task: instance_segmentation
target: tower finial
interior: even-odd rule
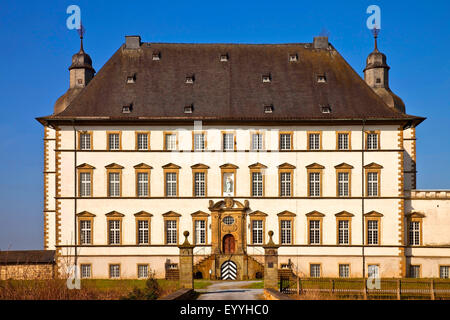
[[[378,52],[378,46],[377,39],[380,32],[380,28],[379,30],[376,25],[375,25],[373,29],[372,28],[373,37],[374,35],[374,40],[375,44],[374,45],[374,51],[377,52]]]
[[[83,25],[81,21],[80,23],[80,26],[78,30],[77,28],[78,33],[80,37],[80,52],[84,52],[83,43],[84,33],[85,35],[86,30]]]

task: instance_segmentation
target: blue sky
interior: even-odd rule
[[[69,82],[68,68],[72,55],[80,48],[77,33],[66,28],[66,8],[73,3],[81,7],[83,23],[86,27],[85,48],[93,60],[97,72],[123,42],[126,34],[139,34],[145,42],[271,43],[311,42],[313,37],[324,31],[329,33],[330,41],[361,76],[366,57],[373,50],[373,41],[366,25],[366,8],[373,3],[381,7],[382,15],[382,29],[379,43],[380,49],[389,57],[391,87],[405,102],[408,113],[429,118],[418,129],[418,188],[431,189],[450,189],[450,144],[447,133],[450,116],[450,40],[449,1],[349,1],[199,1],[13,1],[2,0],[0,4],[0,38],[2,43],[0,53],[0,105],[2,113],[0,120],[0,148],[2,165],[0,169],[0,249],[42,249],[43,243],[43,127],[33,118],[51,114],[55,100],[67,90]]]

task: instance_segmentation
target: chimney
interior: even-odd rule
[[[128,49],[139,49],[141,45],[141,40],[140,36],[125,36],[126,41],[125,44],[125,48]]]
[[[318,37],[314,37],[314,40],[313,45],[314,49],[328,49],[329,44],[328,41],[328,37],[324,36],[320,36]]]

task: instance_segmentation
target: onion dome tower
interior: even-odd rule
[[[62,96],[57,100],[54,106],[54,114],[58,114],[67,108],[67,107],[73,100],[89,83],[93,78],[95,74],[95,71],[92,66],[92,60],[88,54],[84,52],[83,41],[84,29],[81,24],[79,31],[80,37],[80,48],[79,52],[73,55],[72,59],[72,63],[69,68],[70,76],[70,85],[68,91]]]
[[[364,80],[384,101],[388,106],[405,114],[405,105],[401,98],[394,94],[389,87],[389,70],[390,68],[387,64],[387,56],[379,51],[377,41],[379,30],[377,29],[373,29],[375,43],[375,47],[373,52],[369,54],[364,71]]]

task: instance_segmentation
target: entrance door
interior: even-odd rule
[[[223,250],[224,254],[231,254],[235,253],[235,239],[233,235],[229,234],[228,234],[224,236],[223,241]]]
[[[235,263],[233,261],[229,260],[224,262],[221,268],[221,276],[222,280],[236,280],[237,276],[237,267]]]

